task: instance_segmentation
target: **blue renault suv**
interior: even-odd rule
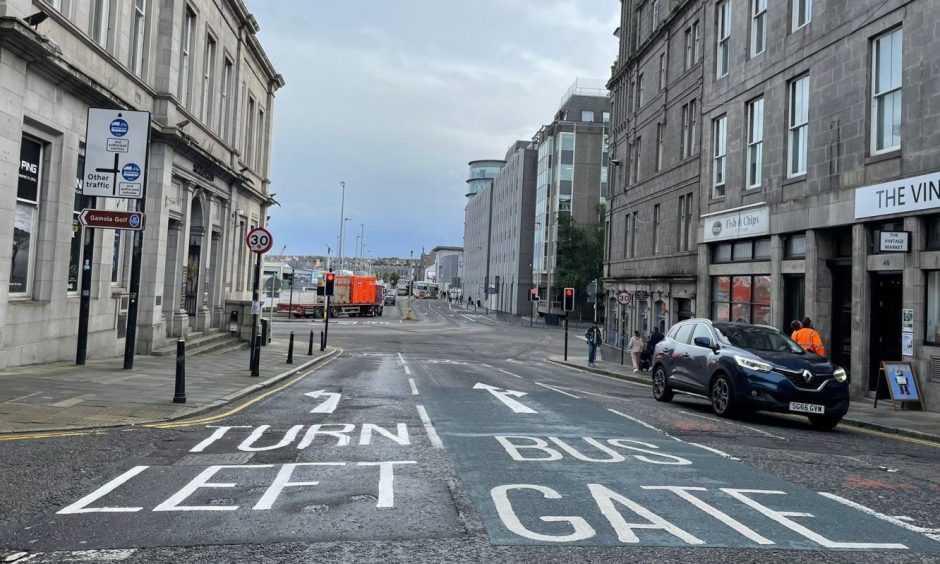
[[[653,351],[652,372],[653,395],[657,401],[670,402],[676,390],[703,395],[710,399],[713,411],[719,416],[730,417],[743,410],[758,410],[806,415],[814,429],[829,430],[834,428],[848,411],[849,403],[848,377],[845,371],[825,358],[804,350],[786,335],[772,327],[742,323],[716,322],[705,319],[691,319],[676,324]]]

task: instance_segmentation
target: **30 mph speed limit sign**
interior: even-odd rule
[[[250,251],[255,253],[262,254],[270,250],[273,244],[273,238],[270,232],[264,228],[259,227],[251,230],[246,237],[246,243]]]

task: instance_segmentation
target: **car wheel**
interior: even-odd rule
[[[665,370],[662,365],[657,365],[653,371],[652,382],[653,395],[656,400],[662,402],[670,402],[674,396],[674,392],[667,386],[667,378]]]
[[[815,430],[824,431],[829,431],[833,429],[838,425],[842,418],[842,416],[823,415],[809,415],[808,418],[811,425]]]
[[[730,417],[734,415],[735,411],[733,387],[730,379],[726,374],[720,374],[713,380],[709,396],[710,396],[713,412],[720,417]]]

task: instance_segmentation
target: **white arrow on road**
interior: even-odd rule
[[[481,389],[487,391],[508,407],[515,413],[527,413],[534,414],[538,412],[507,396],[521,397],[527,395],[525,392],[503,389],[482,383],[478,383],[474,385],[473,389]]]
[[[341,397],[340,393],[327,392],[324,389],[303,394],[315,399],[325,396],[329,397],[313,409],[310,413],[333,413],[335,410]]]

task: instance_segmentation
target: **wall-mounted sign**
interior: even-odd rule
[[[929,174],[897,180],[856,189],[855,194],[855,218],[858,219],[910,212],[940,207],[940,171]]]
[[[909,357],[914,357],[914,337],[913,333],[902,333],[902,356]]]
[[[703,231],[703,241],[707,242],[752,237],[770,233],[769,206],[762,207],[717,214],[709,214],[700,218]]]
[[[913,333],[914,329],[914,309],[902,309],[902,332],[909,332]]]
[[[910,232],[902,231],[881,231],[879,238],[879,252],[910,252]]]

